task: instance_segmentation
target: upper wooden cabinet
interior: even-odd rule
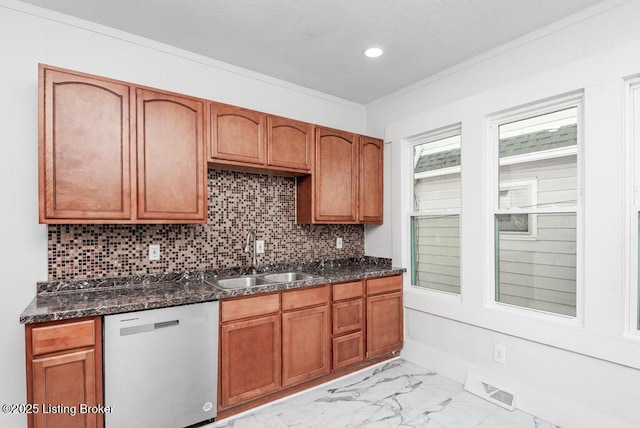
[[[136,92],[137,108],[137,125],[138,195],[137,214],[139,219],[150,220],[172,219],[178,222],[182,220],[200,220],[206,217],[206,213],[204,143],[204,103],[200,100],[137,88]]]
[[[39,142],[39,221],[43,223],[206,223],[206,161],[204,155],[204,102],[198,99],[160,92],[105,78],[40,65]]]
[[[317,127],[316,132],[316,142],[313,175],[298,178],[297,187],[297,223],[382,223],[383,195],[383,144],[381,140],[326,128]]]
[[[244,163],[262,165],[266,163],[266,115],[262,113],[233,106],[211,102],[210,113],[211,130],[210,143],[210,161],[215,162],[219,160],[228,161],[233,164]]]
[[[325,128],[317,127],[316,132],[316,139],[313,175],[298,178],[297,185],[297,222],[302,223],[354,223],[357,219],[357,209],[358,151],[357,136],[351,133]]]
[[[129,220],[133,219],[130,168],[130,112],[131,86],[122,83],[61,70],[45,68],[41,65],[39,71],[39,218],[41,223],[90,222],[105,220]]]
[[[39,222],[52,224],[99,223],[207,223],[207,163],[225,169],[293,176],[297,177],[297,223],[383,223],[383,144],[380,140],[255,111],[40,64],[39,69]]]
[[[264,172],[274,170],[293,173],[297,175],[309,172],[312,153],[314,128],[311,124],[274,116],[233,106],[216,103],[210,103],[210,121],[211,127],[209,161],[218,167],[251,171]]]
[[[285,118],[268,116],[268,151],[268,165],[278,167],[298,170],[308,172],[311,166],[311,159],[314,142],[314,126],[309,123],[301,122]]]
[[[377,223],[381,224],[383,221],[383,160],[384,146],[382,140],[364,136],[360,136],[359,141],[359,201],[358,220],[362,223]]]

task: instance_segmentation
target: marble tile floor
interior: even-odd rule
[[[308,428],[312,427],[335,428],[359,427],[376,428],[417,427],[440,428],[557,428],[555,425],[518,410],[511,412],[465,391],[463,385],[400,358],[321,386],[317,388],[251,411],[206,426],[205,428]]]

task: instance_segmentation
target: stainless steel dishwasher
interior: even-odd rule
[[[181,428],[212,419],[216,416],[218,354],[218,316],[219,306],[217,301],[105,316],[104,329],[104,361],[105,405],[111,407],[111,413],[105,415],[105,424],[107,428],[137,427],[142,428]]]

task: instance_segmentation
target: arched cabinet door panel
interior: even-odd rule
[[[384,146],[382,140],[369,137],[361,136],[359,139],[360,161],[359,176],[359,222],[364,223],[372,223],[382,224],[383,220],[383,156]]]
[[[136,92],[137,108],[137,123],[138,219],[143,220],[206,220],[205,183],[206,163],[204,159],[204,104],[201,100],[138,88]]]
[[[317,128],[316,134],[315,167],[315,220],[319,222],[352,223],[356,221],[357,201],[358,190],[357,185],[358,148],[355,134],[324,128]]]
[[[270,116],[267,123],[268,135],[268,165],[272,166],[298,170],[309,173],[313,151],[314,128],[312,124],[279,117],[274,117]]]
[[[39,72],[40,86],[39,123],[39,218],[41,223],[80,222],[90,222],[94,220],[132,220],[130,161],[130,86],[118,82],[51,68],[40,65]]]
[[[222,160],[253,164],[266,164],[266,136],[265,131],[266,115],[262,113],[237,107],[211,102],[210,107],[211,136],[210,141],[210,161]]]

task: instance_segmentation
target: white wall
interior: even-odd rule
[[[408,215],[412,203],[408,198],[411,183],[410,152],[405,138],[462,122],[461,297],[407,287],[405,293],[407,343],[405,357],[463,382],[468,372],[478,373],[519,393],[519,407],[565,427],[640,426],[640,336],[629,329],[629,287],[625,247],[630,243],[627,213],[625,114],[624,78],[640,74],[640,26],[636,25],[640,12],[640,1],[605,1],[592,9],[523,38],[367,106],[368,134],[384,133],[391,150],[392,171],[387,178],[392,187],[387,200],[392,210],[387,250],[392,252],[394,265],[409,267]],[[488,129],[488,116],[557,96],[575,92],[584,94],[583,182],[583,202],[579,227],[578,296],[579,312],[575,320],[501,306],[493,303],[493,240],[492,219],[494,171]],[[494,342],[507,345],[507,363],[503,366],[491,361]]]
[[[39,62],[215,100],[360,133],[364,130],[364,107],[356,104],[202,57],[151,41],[9,0],[0,0],[0,136],[0,197],[3,202],[0,211],[1,236],[0,243],[0,263],[2,275],[0,306],[0,404],[26,402],[23,326],[17,321],[21,312],[35,295],[35,281],[47,280],[47,245],[46,226],[38,224],[37,199],[37,66]],[[26,427],[25,416],[0,413],[0,427]]]

